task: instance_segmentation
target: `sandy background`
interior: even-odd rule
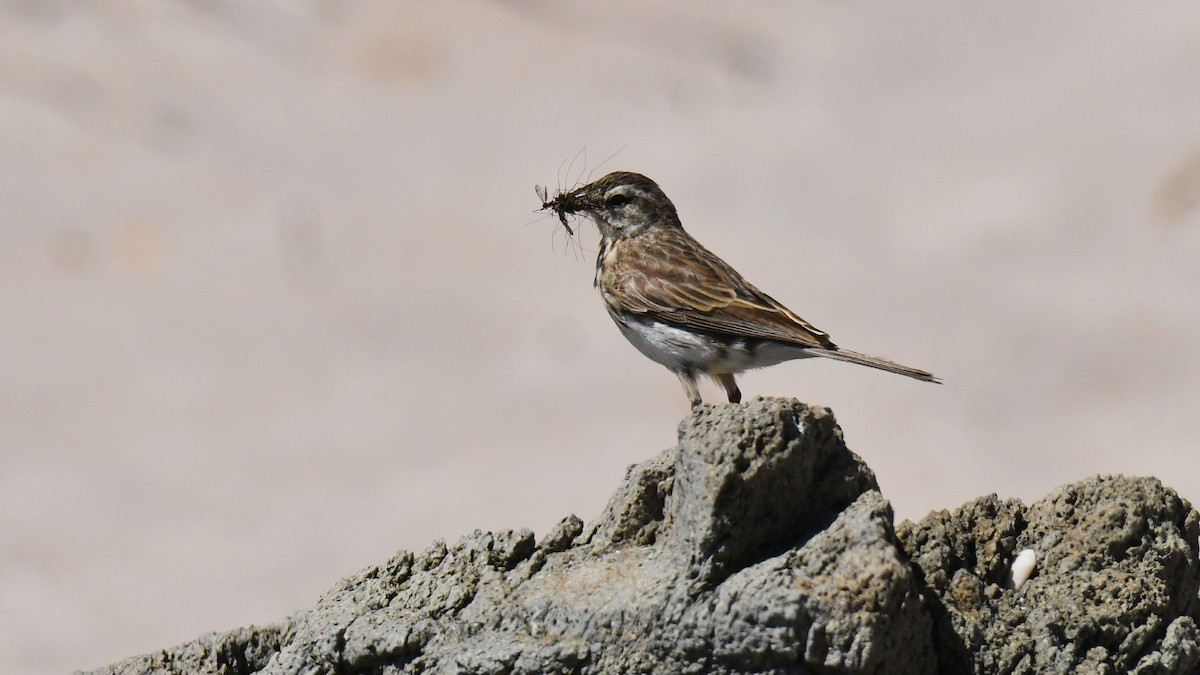
[[[394,553],[473,530],[528,526],[540,533],[569,512],[593,518],[627,466],[671,444],[687,404],[674,376],[644,359],[617,334],[591,287],[594,227],[578,254],[552,220],[535,215],[534,183],[562,186],[617,168],[643,171],[664,186],[693,234],[842,345],[934,370],[944,388],[834,362],[790,363],[742,378],[745,394],[791,395],[835,409],[851,446],[871,464],[899,516],[914,518],[991,491],[1032,501],[1056,485],[1102,471],[1157,475],[1191,499],[1199,498],[1200,352],[1200,4],[889,3],[479,3],[4,0],[0,5],[0,672],[49,673],[87,667],[305,608],[339,578]]]

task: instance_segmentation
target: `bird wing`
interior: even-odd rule
[[[770,340],[805,347],[837,349],[829,337],[745,280],[737,271],[697,242],[680,228],[664,229],[619,244],[602,271],[601,287],[614,309],[634,314],[654,314],[659,320],[682,327],[739,337]]]

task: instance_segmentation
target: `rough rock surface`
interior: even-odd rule
[[[452,546],[436,543],[419,555],[405,552],[340,582],[311,609],[277,625],[208,635],[189,644],[130,659],[94,672],[107,674],[168,673],[972,673],[1193,673],[1200,662],[1200,566],[1197,562],[1198,514],[1154,479],[1098,477],[1069,486],[1030,506],[991,497],[893,529],[891,511],[868,467],[846,448],[830,411],[782,399],[759,399],[738,405],[704,406],[680,424],[680,444],[631,469],[599,518],[588,526],[570,515],[538,541],[529,530],[473,533]],[[1035,575],[1018,590],[1005,585],[1012,559],[1024,547],[1038,551]]]
[[[1102,476],[1065,486],[1030,506],[992,496],[981,498],[952,512],[935,512],[917,524],[902,522],[897,531],[906,552],[923,573],[935,622],[941,673],[1200,673],[1200,567],[1197,563],[1200,528],[1196,510],[1156,479]],[[1035,574],[1018,589],[1012,589],[1009,568],[1018,551],[1029,548],[1037,555]]]

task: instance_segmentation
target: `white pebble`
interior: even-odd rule
[[[1036,552],[1032,549],[1025,549],[1018,553],[1011,566],[1012,586],[1015,589],[1019,589],[1030,576],[1034,570],[1036,563]]]

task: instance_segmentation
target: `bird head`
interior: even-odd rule
[[[578,189],[560,194],[550,201],[543,201],[543,209],[552,209],[563,221],[568,214],[583,214],[596,223],[602,237],[607,240],[635,237],[657,227],[681,227],[675,206],[654,181],[638,173],[620,171],[611,173]]]

